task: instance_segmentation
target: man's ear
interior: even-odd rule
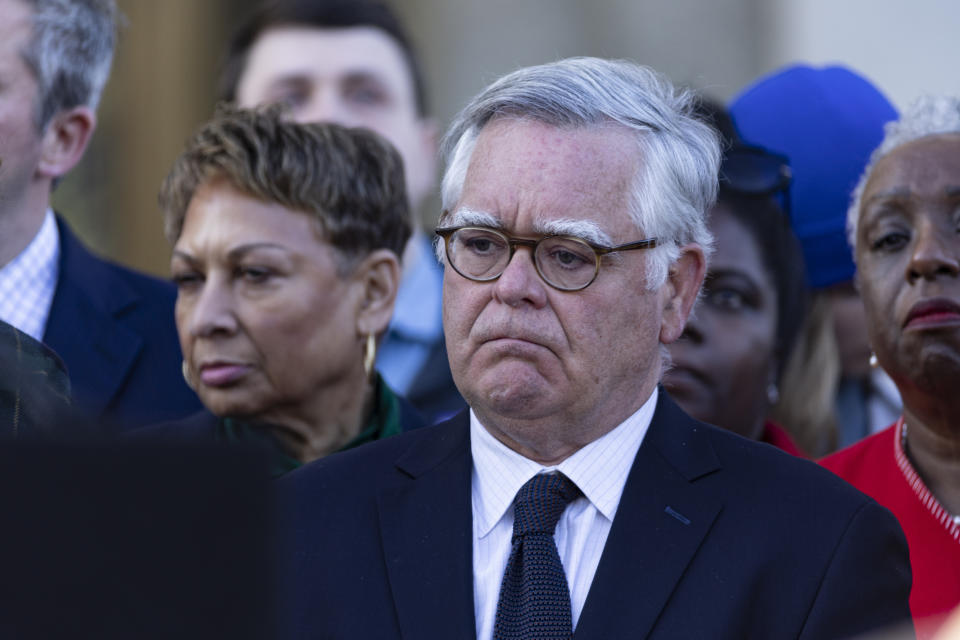
[[[661,288],[663,311],[661,320],[660,343],[670,344],[679,338],[699,293],[706,271],[706,260],[703,250],[697,243],[681,246],[679,259],[672,264],[668,272],[667,280]]]
[[[41,176],[56,179],[68,173],[81,159],[96,126],[96,115],[88,106],[78,106],[58,112],[51,120],[43,133],[41,155],[37,170]]]
[[[359,288],[357,323],[357,333],[362,336],[370,334],[378,335],[386,330],[392,317],[400,278],[400,265],[396,254],[386,249],[377,249],[369,254],[355,269],[352,277]]]

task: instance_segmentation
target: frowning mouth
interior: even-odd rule
[[[250,366],[242,363],[219,361],[202,363],[199,368],[200,380],[205,386],[214,387],[224,387],[229,386],[235,383],[245,376],[250,371]]]
[[[960,305],[947,298],[935,298],[915,304],[910,310],[904,323],[904,328],[914,328],[918,329],[929,328],[936,328],[960,324]]]
[[[500,349],[504,349],[512,351],[517,350],[543,349],[548,348],[540,342],[522,338],[504,336],[502,337],[491,338],[484,341],[485,345],[494,347]]]
[[[674,366],[667,371],[663,378],[663,383],[667,390],[675,395],[682,395],[704,386],[709,386],[709,382],[703,374],[699,371],[691,368],[680,366]]]

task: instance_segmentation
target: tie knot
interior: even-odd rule
[[[514,504],[514,536],[523,536],[534,533],[553,534],[559,519],[568,504],[582,494],[576,485],[561,473],[537,474],[521,487],[516,496]]]

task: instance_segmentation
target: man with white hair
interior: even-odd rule
[[[174,286],[115,265],[93,256],[49,207],[52,186],[79,162],[95,128],[97,104],[109,73],[116,35],[116,9],[112,0],[0,0],[0,318],[54,349],[67,366],[75,405],[84,415],[125,428],[186,415],[201,408],[198,400],[182,379],[180,351],[173,320]]]
[[[368,638],[662,638],[829,638],[855,635],[907,619],[910,576],[904,538],[890,512],[811,464],[694,420],[681,411],[658,384],[665,364],[662,346],[679,338],[703,280],[712,241],[703,219],[715,196],[720,149],[714,131],[692,116],[692,99],[651,70],[631,63],[580,58],[519,70],[488,87],[459,114],[448,135],[439,249],[444,260],[444,324],[451,371],[470,409],[445,423],[333,457],[287,477],[279,484],[289,517],[292,576],[286,621],[295,637]]]

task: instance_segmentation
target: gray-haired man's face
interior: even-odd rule
[[[536,434],[497,425],[533,424],[544,419],[558,436],[588,442],[594,435],[574,432],[618,424],[637,409],[655,386],[660,373],[660,343],[677,337],[683,321],[671,308],[672,280],[654,292],[646,289],[646,259],[641,251],[604,256],[597,279],[582,291],[566,292],[548,286],[537,273],[529,247],[520,247],[499,279],[485,283],[468,280],[449,267],[444,273],[444,324],[451,367],[457,385],[484,425],[510,446],[536,459]],[[561,224],[589,223],[617,245],[638,240],[638,230],[628,214],[629,193],[638,157],[634,140],[617,128],[564,130],[529,121],[499,120],[481,130],[466,176],[461,198],[449,216],[452,223],[478,215],[510,235],[535,239]]]

